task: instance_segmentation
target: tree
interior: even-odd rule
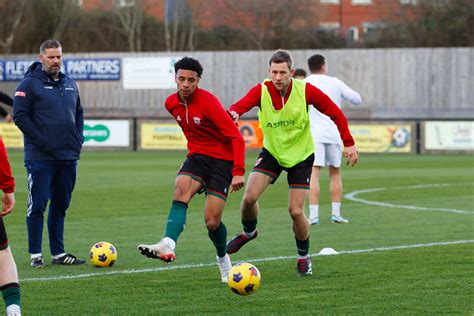
[[[19,0],[14,2],[6,0],[0,0],[0,21],[2,21],[0,25],[0,48],[2,53],[9,54],[12,52],[12,48],[14,43],[15,34],[22,19],[26,6],[27,0]]]

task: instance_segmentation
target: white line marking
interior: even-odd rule
[[[454,209],[439,208],[421,207],[411,205],[407,205],[395,204],[373,201],[356,197],[356,195],[367,193],[377,192],[381,191],[397,189],[416,189],[434,187],[439,187],[457,185],[468,185],[473,183],[454,183],[452,184],[430,184],[396,187],[386,188],[386,187],[361,190],[351,192],[344,195],[345,198],[352,201],[359,202],[365,204],[381,206],[381,207],[400,208],[423,211],[439,211],[452,213],[469,214],[474,214],[473,211],[460,210]]]
[[[48,277],[37,277],[20,279],[20,282],[37,281],[48,281],[67,280],[84,278],[101,276],[105,276],[127,274],[132,274],[152,272],[159,272],[169,270],[188,269],[208,267],[211,267],[216,265],[215,261],[214,263],[203,263],[179,265],[171,265],[163,267],[140,269],[119,270],[96,273],[89,273],[73,275],[67,275]],[[470,243],[474,243],[474,240],[456,240],[458,241],[438,242],[422,244],[405,245],[382,247],[354,250],[338,251],[339,254],[346,254],[367,253],[381,251],[386,251],[427,247],[461,244]],[[276,257],[261,258],[245,260],[247,262],[265,262],[281,260],[293,259],[297,256],[278,256]],[[312,257],[321,256],[315,253],[310,256],[312,256]],[[243,262],[241,260],[237,262]]]

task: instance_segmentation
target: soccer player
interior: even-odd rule
[[[14,179],[12,176],[11,169],[3,142],[2,138],[0,136],[0,188],[3,192],[2,203],[2,210],[0,214],[0,287],[6,306],[6,316],[21,315],[20,300],[20,289],[16,265],[10,249],[7,235],[3,220],[3,217],[11,213],[15,204],[14,189]]]
[[[270,78],[252,88],[244,97],[229,108],[229,114],[237,121],[240,116],[256,106],[259,107],[258,118],[264,135],[263,148],[248,179],[241,207],[243,230],[227,243],[227,253],[231,254],[236,252],[249,241],[257,237],[257,218],[259,210],[258,199],[269,186],[276,181],[283,170],[287,171],[287,179],[289,186],[289,198],[288,209],[293,222],[293,231],[295,235],[297,250],[297,269],[298,275],[303,276],[312,274],[312,266],[309,254],[309,224],[304,214],[304,204],[309,187],[314,154],[314,149],[309,124],[308,107],[312,104],[319,110],[329,116],[337,125],[345,145],[345,154],[348,159],[348,163],[355,165],[358,159],[358,153],[348,127],[347,120],[339,108],[323,93],[317,88],[298,79],[293,79],[292,58],[289,52],[282,50],[277,50],[271,57],[269,61],[269,74]]]
[[[4,93],[0,91],[0,102],[5,104],[11,107],[13,106],[13,100],[11,97]],[[0,117],[1,117],[7,122],[12,122],[12,116],[2,107],[0,107]]]
[[[222,282],[227,282],[227,276],[232,266],[230,258],[226,253],[227,230],[221,218],[226,203],[229,185],[232,191],[239,191],[244,185],[244,170],[245,143],[237,127],[217,98],[209,92],[198,87],[203,70],[198,60],[188,57],[184,57],[175,64],[175,79],[177,86],[177,93],[170,95],[165,102],[165,107],[176,120],[182,129],[187,141],[188,154],[176,177],[172,204],[169,213],[164,237],[157,244],[137,246],[142,255],[168,262],[174,261],[176,257],[175,252],[176,243],[185,226],[188,205],[192,198],[197,194],[205,192],[206,198],[204,209],[204,219],[208,230],[208,234],[216,249],[217,255],[217,263],[220,270]]]
[[[342,144],[340,135],[336,125],[328,116],[323,114],[311,106],[309,112],[311,130],[315,149],[315,158],[311,177],[309,197],[309,221],[311,225],[319,224],[319,199],[320,191],[319,180],[321,168],[327,165],[329,173],[332,211],[331,223],[348,223],[349,221],[341,216],[340,212],[342,197],[342,182],[340,169],[342,153]],[[342,81],[334,77],[328,76],[328,67],[324,56],[317,54],[312,56],[308,60],[308,66],[312,74],[304,80],[315,86],[325,93],[340,109],[341,107],[341,99],[343,98],[355,105],[361,104],[361,98],[359,94],[350,88]]]

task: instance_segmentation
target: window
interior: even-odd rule
[[[323,4],[339,4],[340,2],[340,0],[321,0],[319,1]]]
[[[368,5],[372,4],[372,0],[353,0],[350,2],[354,5]]]
[[[135,0],[115,0],[115,5],[118,7],[125,7],[134,6],[135,4]]]
[[[416,5],[418,4],[418,0],[400,0],[400,3],[403,5]]]

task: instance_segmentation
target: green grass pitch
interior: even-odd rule
[[[136,249],[138,243],[155,243],[162,237],[173,190],[175,174],[184,158],[184,152],[171,151],[127,153],[84,152],[78,168],[78,177],[71,207],[68,212],[65,231],[66,250],[82,258],[88,257],[89,249],[97,241],[113,242],[118,251],[118,260],[113,268],[96,268],[90,265],[75,267],[51,266],[46,228],[43,243],[43,254],[48,265],[43,269],[35,270],[29,266],[25,217],[26,211],[26,182],[22,152],[9,153],[17,185],[15,212],[4,219],[20,276],[24,315],[105,315],[224,314],[261,315],[272,314],[392,314],[456,314],[473,315],[474,309],[474,157],[466,155],[363,155],[357,167],[343,166],[344,193],[368,190],[352,196],[362,201],[343,199],[342,214],[351,221],[345,225],[331,224],[327,170],[323,170],[320,214],[321,224],[311,227],[311,254],[317,254],[322,248],[331,247],[340,255],[313,257],[313,276],[305,278],[296,277],[295,245],[287,208],[288,191],[285,172],[264,194],[260,202],[259,236],[231,258],[235,261],[252,261],[262,273],[262,287],[253,295],[244,298],[233,294],[220,280],[213,247],[207,236],[202,210],[204,198],[198,195],[190,204],[185,231],[179,240],[176,261],[170,265],[141,256]],[[243,192],[230,193],[223,219],[230,236],[241,230],[239,207]],[[248,171],[255,161],[257,152],[249,152],[246,161]]]

